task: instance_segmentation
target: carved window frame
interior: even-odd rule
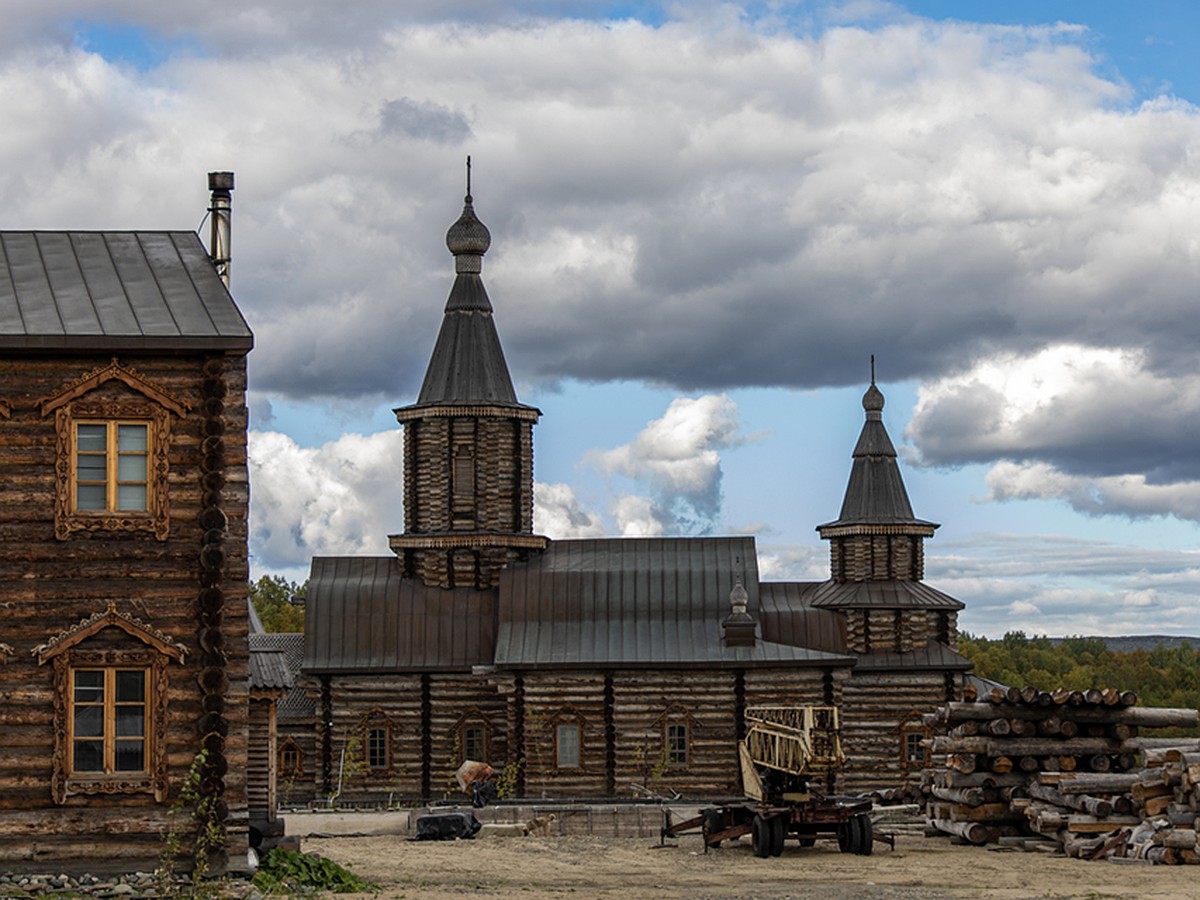
[[[61,806],[74,795],[152,794],[158,803],[166,801],[168,790],[168,768],[167,745],[169,681],[167,666],[172,661],[183,663],[184,648],[144,622],[117,611],[111,600],[105,610],[85,619],[33,650],[39,665],[53,662],[53,737],[51,790],[53,801]],[[74,772],[72,730],[74,706],[74,672],[81,669],[141,669],[147,672],[145,766],[141,772]],[[85,645],[88,639],[110,627],[123,631],[131,639],[128,646],[90,648]]]
[[[52,787],[56,803],[63,804],[69,796],[83,794],[131,794],[152,793],[158,803],[166,799],[168,785],[167,770],[168,681],[166,657],[149,648],[92,650],[72,649],[54,659],[55,741]],[[71,724],[75,708],[73,686],[76,670],[141,670],[147,672],[145,766],[141,772],[73,772],[73,745]]]
[[[476,707],[472,707],[462,714],[455,722],[450,730],[457,754],[459,764],[468,761],[487,762],[492,750],[494,727],[489,717]],[[482,753],[476,756],[468,755],[468,748],[467,731],[471,729],[480,729],[482,733]]]
[[[117,532],[150,533],[159,541],[167,541],[170,528],[168,489],[170,434],[170,415],[184,416],[190,407],[115,358],[110,363],[87,373],[52,396],[40,401],[42,417],[55,414],[56,446],[55,477],[55,535],[58,540],[66,540],[76,533],[108,533]],[[76,424],[82,421],[111,422],[131,420],[148,425],[147,509],[143,512],[76,511]],[[126,398],[86,398],[89,393],[110,381],[119,381],[136,394]]]
[[[304,763],[305,755],[303,750],[293,738],[287,737],[277,750],[277,770],[279,778],[286,782],[293,781],[304,776]],[[295,760],[294,764],[289,764],[288,755],[294,755]]]
[[[361,746],[361,761],[367,774],[374,776],[384,776],[393,774],[395,762],[394,747],[396,730],[392,718],[380,708],[376,707],[363,715],[359,722],[359,731]],[[371,764],[371,736],[373,731],[382,731],[384,756],[383,764]]]
[[[168,539],[170,526],[168,492],[170,425],[168,411],[149,403],[98,401],[72,403],[58,409],[55,418],[57,442],[56,469],[55,525],[56,538],[63,541],[75,532],[150,532],[159,542]],[[146,424],[148,440],[147,481],[147,507],[145,511],[81,511],[76,508],[76,437],[78,424],[105,424],[111,428],[119,423]]]
[[[932,765],[932,752],[928,745],[921,746],[918,742],[930,739],[932,735],[932,729],[924,724],[922,712],[913,710],[900,723],[898,728],[899,738],[899,757],[901,768],[906,770],[923,769]],[[920,758],[914,758],[910,753],[910,745],[919,747],[921,751]]]
[[[689,770],[692,757],[692,741],[699,724],[691,712],[681,704],[672,702],[654,722],[660,729],[660,755],[661,765],[669,772],[685,772]],[[670,738],[671,727],[677,728],[682,727],[684,732],[683,757],[682,762],[672,758]]]

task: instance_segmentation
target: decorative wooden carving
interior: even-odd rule
[[[293,780],[304,775],[304,763],[305,755],[303,749],[289,736],[277,750],[279,775],[286,780]],[[289,763],[294,757],[294,763]]]
[[[11,407],[8,401],[7,401],[0,397],[0,418],[4,418],[6,419],[11,417]]]
[[[184,648],[141,621],[117,611],[111,600],[106,610],[89,617],[34,649],[39,665],[53,661],[54,739],[51,786],[54,802],[64,804],[69,796],[83,794],[131,794],[152,793],[158,803],[166,800],[168,787],[167,738],[169,689],[167,667],[169,661],[183,662]],[[146,736],[147,771],[130,773],[72,773],[70,763],[71,672],[77,668],[111,668],[144,669],[149,672],[149,691],[146,702],[149,727]],[[142,643],[128,647],[89,649],[81,644],[106,627],[116,627]]]
[[[56,396],[40,401],[43,416],[55,411],[56,457],[55,533],[58,540],[66,540],[73,532],[152,532],[157,540],[165,541],[169,534],[169,506],[168,489],[170,420],[169,411],[183,416],[188,406],[147,382],[133,370],[120,367],[115,358],[111,366],[98,370],[71,384]],[[105,420],[142,419],[149,423],[152,455],[148,465],[148,508],[145,512],[112,514],[79,513],[75,511],[72,494],[74,422],[87,419]],[[154,402],[102,400],[78,402],[82,395],[109,380],[117,380],[137,390]]]
[[[7,662],[7,657],[15,655],[13,648],[9,645],[4,643],[0,643],[0,662]]]
[[[155,649],[161,654],[182,663],[187,649],[174,642],[165,634],[137,618],[118,611],[114,601],[109,600],[105,610],[88,617],[71,627],[50,638],[32,651],[40,665],[70,649],[107,627],[116,627]],[[110,651],[96,651],[106,653]]]
[[[182,417],[190,410],[190,405],[149,381],[132,367],[124,366],[114,357],[109,365],[97,368],[69,383],[53,395],[39,401],[43,417],[109,381],[117,380],[161,406]]]

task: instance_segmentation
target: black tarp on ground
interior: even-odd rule
[[[481,824],[471,813],[457,812],[452,813],[424,815],[418,818],[416,833],[411,841],[468,839],[472,838],[481,829]]]

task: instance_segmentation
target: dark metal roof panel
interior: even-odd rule
[[[760,620],[764,638],[786,644],[842,654],[848,654],[845,617],[837,612],[812,606],[809,602],[819,585],[815,583],[762,583],[760,587]]]
[[[156,348],[249,350],[254,339],[197,236],[189,232],[36,232],[0,232],[0,346],[11,348],[70,349],[83,348],[94,350]]]
[[[772,664],[849,665],[849,657],[762,639],[753,647],[725,647],[722,621],[730,612],[729,595],[739,577],[747,591],[751,615],[758,612],[757,559],[753,538],[624,538],[554,541],[543,555],[506,569],[501,578],[495,663],[508,668],[619,666],[719,666]]]
[[[845,582],[829,581],[819,584],[811,594],[809,602],[812,606],[825,609],[868,608],[895,609],[935,609],[958,610],[963,609],[965,604],[946,594],[921,582],[903,580]]]
[[[855,668],[855,672],[897,670],[950,670],[965,671],[973,668],[973,663],[944,644],[931,640],[925,648],[908,652],[880,651],[860,655]]]
[[[464,589],[430,588],[413,579],[403,577],[396,557],[313,558],[306,604],[306,627],[303,669],[312,672],[393,671],[463,669],[491,663],[495,638],[495,592]]]

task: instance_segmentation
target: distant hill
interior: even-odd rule
[[[1200,649],[1200,637],[1195,636],[1147,635],[1128,635],[1115,637],[1095,636],[1085,636],[1091,639],[1103,640],[1108,650],[1119,653],[1128,653],[1137,650],[1151,651],[1160,646],[1171,650],[1183,644],[1188,644],[1194,649]],[[1050,642],[1058,646],[1065,638],[1049,638]]]

